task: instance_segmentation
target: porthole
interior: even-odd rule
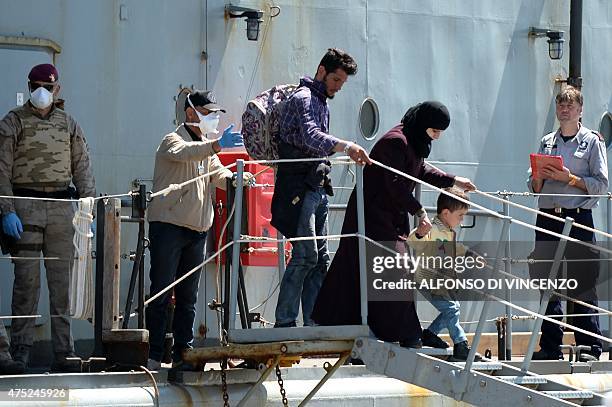
[[[362,102],[359,114],[359,128],[362,135],[366,140],[370,140],[374,139],[378,131],[379,127],[379,110],[377,104],[373,98],[368,97]]]
[[[607,149],[612,145],[612,112],[605,112],[602,116],[600,121],[599,130],[600,134],[603,136]]]

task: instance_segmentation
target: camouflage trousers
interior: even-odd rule
[[[39,257],[42,250],[43,257],[56,257],[60,260],[44,260],[49,295],[51,331],[54,353],[64,353],[74,351],[69,314],[70,308],[69,302],[70,272],[73,256],[73,227],[72,222],[75,210],[72,203],[21,199],[15,199],[16,212],[22,222],[24,230],[16,246],[15,257]],[[32,315],[37,314],[41,283],[40,260],[13,259],[15,276],[12,299],[12,315]],[[13,319],[11,327],[11,346],[33,345],[35,318],[25,318],[23,319]]]
[[[11,359],[11,357],[9,353],[9,345],[8,338],[6,330],[4,326],[3,320],[0,320],[0,361],[3,360]]]

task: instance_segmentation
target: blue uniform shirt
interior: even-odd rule
[[[608,180],[607,157],[605,144],[599,137],[597,133],[581,126],[575,137],[565,142],[562,137],[559,130],[548,134],[542,138],[538,152],[539,154],[554,155],[562,156],[564,165],[573,174],[583,179],[587,188],[587,192],[563,182],[548,179],[544,181],[541,193],[552,194],[581,194],[596,195],[608,193]],[[590,209],[597,206],[599,198],[550,196],[539,196],[538,201],[538,208],[579,208]],[[533,192],[531,185],[531,169],[529,169],[529,177],[527,181],[529,190]]]

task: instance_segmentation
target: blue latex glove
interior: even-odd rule
[[[223,132],[221,137],[218,141],[221,148],[229,148],[243,146],[243,138],[240,132],[233,132],[232,130],[235,124],[230,124]]]
[[[3,230],[5,234],[12,237],[16,239],[20,239],[20,233],[23,233],[23,227],[21,222],[19,218],[15,212],[10,212],[2,217],[2,222]]]

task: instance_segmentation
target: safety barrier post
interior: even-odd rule
[[[367,289],[368,289],[366,269],[366,259],[365,230],[364,202],[363,189],[363,167],[359,165],[356,165],[356,190],[357,212],[357,217],[358,233],[361,237],[358,237],[359,263],[360,287],[360,295],[361,315],[362,325],[367,325],[368,313],[368,308]]]
[[[506,306],[506,317],[507,315],[505,330],[505,360],[512,360],[512,333],[513,329],[512,310],[511,306]],[[504,268],[506,273],[512,274],[511,257],[511,247],[510,240],[511,242],[510,229],[508,229],[508,234],[506,238]],[[510,218],[510,207],[509,203],[505,202],[503,204],[503,215]],[[512,302],[512,293],[510,288],[506,289],[507,294],[506,299],[508,302]],[[509,195],[505,194],[503,198],[509,202]]]
[[[487,319],[488,311],[492,300],[487,299],[484,295],[484,303],[479,320],[473,339],[470,351],[467,358],[464,369],[465,373],[470,372],[477,350]],[[503,254],[505,247],[504,241],[508,235],[509,228],[511,221],[511,217],[502,217],[503,222],[502,229],[497,247],[496,256],[493,268],[493,270],[498,270],[500,267]]]
[[[230,298],[226,301],[229,301],[229,329],[235,329],[238,288],[238,283],[240,260],[240,245],[238,242],[240,239],[241,229],[243,190],[243,183],[244,163],[244,159],[237,159],[237,168],[236,187],[234,199],[235,208],[234,211],[233,234],[232,261],[232,271],[230,287]]]
[[[543,322],[543,318],[537,317],[535,321],[527,350],[521,368],[522,372],[527,372],[529,368],[540,330]],[[557,278],[558,271],[567,243],[567,239],[560,239],[556,249],[553,263],[548,278],[553,279]],[[551,295],[551,289],[545,291],[542,295],[540,306],[538,313],[540,315],[544,315],[546,311]],[[574,219],[566,217],[562,235],[569,236]]]

